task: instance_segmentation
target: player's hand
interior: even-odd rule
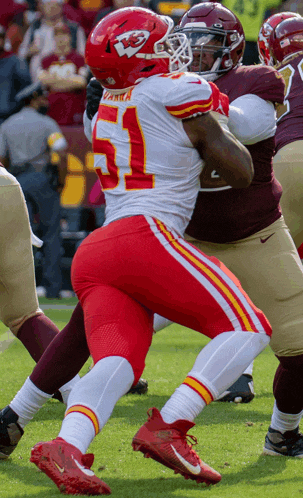
[[[213,106],[212,110],[227,117],[229,116],[229,100],[228,96],[223,93],[221,93],[217,86],[212,82],[209,82],[210,85],[212,89]]]
[[[91,78],[86,88],[86,95],[87,99],[86,112],[89,119],[91,120],[98,110],[100,100],[102,96],[103,90],[102,86],[101,85],[98,80],[94,77],[92,78]]]

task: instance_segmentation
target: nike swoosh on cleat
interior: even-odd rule
[[[197,475],[200,473],[201,469],[200,465],[198,464],[195,466],[194,466],[181,456],[173,446],[174,445],[170,445],[174,452],[176,456],[180,461],[187,469],[189,472],[195,475]]]
[[[54,464],[61,474],[64,474],[62,473],[66,470],[65,469],[64,467],[60,467],[58,463],[53,460],[53,462]]]
[[[201,80],[197,80],[195,81],[191,81],[187,83],[199,84],[202,84]]]
[[[72,456],[73,459],[78,468],[85,474],[88,476],[93,476],[95,475],[93,471],[87,468],[86,468],[82,465]]]

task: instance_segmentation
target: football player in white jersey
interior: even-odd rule
[[[234,188],[245,188],[250,184],[253,174],[251,156],[229,131],[224,130],[210,112],[219,108],[228,109],[228,101],[216,86],[193,74],[183,72],[192,59],[190,47],[185,35],[173,34],[173,20],[138,7],[121,9],[108,15],[94,28],[87,42],[86,59],[91,70],[105,89],[91,132],[96,170],[106,197],[106,220],[104,226],[88,236],[78,249],[72,264],[72,283],[83,308],[87,341],[94,365],[71,392],[64,420],[58,437],[52,441],[35,444],[30,459],[66,494],[110,494],[110,487],[95,476],[91,468],[94,455],[84,455],[90,444],[107,422],[117,401],[140,377],[152,338],[154,312],[202,333],[212,339],[198,356],[190,375],[186,379],[181,397],[188,400],[190,416],[168,424],[157,408],[152,408],[148,420],[133,438],[133,447],[188,478],[209,484],[220,481],[220,474],[203,462],[187,442],[186,437],[196,415],[238,377],[255,356],[269,343],[271,328],[264,314],[255,306],[244,292],[238,280],[215,258],[207,257],[184,239],[183,234],[194,208],[204,163],[213,168]]]

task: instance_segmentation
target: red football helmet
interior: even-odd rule
[[[113,93],[122,93],[143,79],[156,74],[182,71],[192,62],[192,55],[189,43],[184,34],[172,33],[174,25],[172,19],[166,16],[161,16],[147,9],[138,7],[128,7],[119,9],[104,17],[90,33],[86,46],[86,62],[94,75],[104,87]]]
[[[281,62],[289,55],[303,50],[303,19],[302,16],[285,19],[275,27],[271,33],[269,39],[269,52],[274,64]]]
[[[245,38],[243,28],[239,20],[234,13],[220,3],[210,2],[205,2],[193,6],[182,17],[175,31],[184,33],[188,37],[193,53],[194,61],[189,70],[202,74],[207,80],[213,80],[241,63],[243,56],[245,45]],[[212,54],[212,66],[208,68],[204,61],[207,56],[207,54]]]
[[[269,46],[268,41],[271,33],[276,26],[281,22],[286,19],[296,17],[301,17],[300,14],[292,12],[281,12],[272,15],[263,23],[261,27],[259,32],[257,44],[258,44],[259,58],[262,64],[272,66],[273,62],[269,52]]]

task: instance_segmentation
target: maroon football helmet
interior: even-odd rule
[[[268,41],[269,43],[269,52],[274,64],[281,62],[289,55],[303,50],[303,18],[301,17],[293,17],[284,20],[275,27],[271,33]]]
[[[113,93],[122,93],[146,77],[161,73],[176,72],[183,71],[192,60],[192,55],[188,40],[184,34],[172,33],[174,25],[172,19],[166,16],[161,16],[147,9],[138,7],[129,7],[115,10],[103,18],[95,27],[90,34],[86,44],[86,62],[94,75],[102,85]]]
[[[205,2],[193,6],[182,17],[175,31],[184,33],[189,39],[194,58],[190,70],[201,74],[209,80],[214,80],[226,72],[240,64],[242,60],[245,46],[245,38],[243,28],[239,20],[234,13],[220,3],[210,2]],[[208,54],[212,54],[211,59],[212,63],[211,67],[207,67],[206,61]]]
[[[301,17],[300,14],[293,12],[281,12],[274,14],[267,19],[262,25],[259,32],[257,45],[258,43],[259,58],[262,64],[267,65],[273,65],[273,61],[270,55],[269,50],[269,46],[268,41],[271,33],[274,28],[281,22],[285,19],[296,17]]]

